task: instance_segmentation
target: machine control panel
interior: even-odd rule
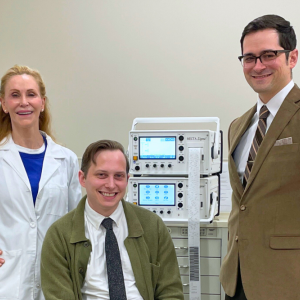
[[[178,131],[174,130],[164,131],[142,131],[134,130],[129,133],[129,150],[128,154],[130,163],[130,173],[134,175],[188,175],[189,146],[196,144],[202,151],[200,166],[200,171],[201,175],[207,175],[216,174],[221,171],[221,146],[222,140],[220,140],[218,147],[218,157],[214,159],[212,154],[214,150],[215,131],[205,130],[200,130]]]
[[[180,177],[167,178],[165,177],[131,177],[129,180],[127,197],[128,201],[134,204],[145,208],[160,216],[162,219],[183,220],[188,220],[188,178]],[[200,219],[204,219],[208,218],[213,200],[218,201],[219,195],[219,190],[218,188],[219,180],[218,176],[210,176],[212,177],[200,178],[200,193],[199,197],[200,215]]]

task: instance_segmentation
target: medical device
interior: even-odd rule
[[[130,177],[128,185],[128,201],[136,205],[146,208],[159,216],[165,221],[169,220],[176,221],[188,221],[188,178],[184,177]],[[205,222],[212,214],[212,218],[219,213],[219,176],[211,176],[200,179],[200,192],[199,199],[200,221]]]
[[[215,117],[210,118],[200,117],[181,118],[135,118],[129,136],[128,154],[130,165],[130,173],[134,175],[129,179],[127,201],[147,209],[161,217],[165,223],[188,223],[188,231],[189,281],[189,293],[190,299],[201,299],[200,244],[200,224],[212,222],[215,215],[219,215],[220,175],[222,171],[222,134],[220,130],[219,118]],[[185,130],[181,129],[175,130],[137,130],[135,126],[139,123],[213,123],[217,125],[216,131],[206,130]]]
[[[222,135],[219,131],[219,123],[217,123],[217,131],[205,130],[136,130],[135,125],[140,122],[146,123],[149,119],[145,118],[143,119],[135,119],[131,130],[129,134],[129,148],[128,155],[130,163],[130,173],[134,175],[161,175],[165,176],[176,175],[188,175],[189,154],[188,156],[189,147],[197,144],[201,151],[200,171],[201,175],[207,175],[216,174],[221,172],[222,152]],[[212,119],[210,118],[172,118],[176,121],[180,120],[181,122],[192,119]],[[160,123],[162,119],[173,119],[171,118],[152,118]]]

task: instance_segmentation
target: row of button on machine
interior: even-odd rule
[[[210,225],[206,227],[201,226],[200,231],[200,262],[201,284],[201,300],[224,300],[225,295],[220,283],[219,276],[221,263],[227,251],[227,242],[228,232],[227,227],[210,227],[214,225]],[[188,247],[188,229],[185,225],[181,227],[173,226],[167,224],[168,229],[172,238],[176,252],[181,277],[183,285],[184,297],[185,300],[189,300],[189,270]]]

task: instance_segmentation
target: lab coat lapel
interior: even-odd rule
[[[42,190],[45,185],[60,166],[61,164],[56,160],[60,159],[64,159],[65,157],[64,153],[61,150],[52,140],[48,135],[47,137],[47,147],[44,159],[41,177],[39,184],[39,192]]]
[[[228,160],[229,173],[231,174],[231,178],[235,185],[236,189],[235,189],[239,194],[239,198],[241,197],[244,192],[244,189],[240,180],[237,170],[236,165],[233,158],[233,153],[237,146],[240,141],[241,138],[249,126],[250,123],[257,109],[257,105],[255,105],[247,112],[240,118],[236,121],[240,123],[238,127],[239,129],[235,132],[233,137],[232,140],[229,151],[229,162]]]
[[[247,185],[244,191],[244,195],[250,187],[261,167],[266,157],[280,135],[291,119],[299,109],[299,104],[295,104],[300,101],[300,92],[299,88],[295,85],[295,86],[288,95],[285,99],[278,111],[259,149],[252,169],[250,175]]]
[[[11,136],[9,136],[8,139],[7,143],[0,147],[0,151],[3,151],[3,160],[17,173],[20,178],[26,185],[29,191],[31,191],[31,187],[26,171],[19,153],[13,141]]]

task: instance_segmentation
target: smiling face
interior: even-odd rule
[[[95,160],[96,164],[91,163],[85,178],[83,171],[79,170],[79,180],[82,186],[86,189],[88,201],[91,208],[100,214],[107,217],[111,215],[116,209],[121,199],[124,197],[128,181],[129,176],[126,172],[126,161],[123,153],[119,150],[103,150],[95,154]]]
[[[267,65],[262,64],[258,58],[255,65],[251,68],[243,68],[244,74],[247,81],[254,91],[258,93],[261,100],[266,103],[290,82],[291,78],[291,71],[296,65],[298,57],[298,51],[295,49],[289,53],[288,61],[284,53],[279,54],[277,58]],[[284,50],[279,44],[278,34],[275,29],[266,29],[258,31],[246,35],[243,42],[243,55],[252,54],[250,55],[258,56],[263,52],[267,50]]]
[[[39,118],[41,111],[43,111],[45,102],[45,98],[41,98],[39,88],[37,83],[33,77],[24,73],[23,75],[16,75],[11,77],[8,81],[5,87],[5,92],[3,98],[0,98],[1,103],[4,111],[10,115],[11,122],[13,131],[26,128],[30,128],[39,129]]]

